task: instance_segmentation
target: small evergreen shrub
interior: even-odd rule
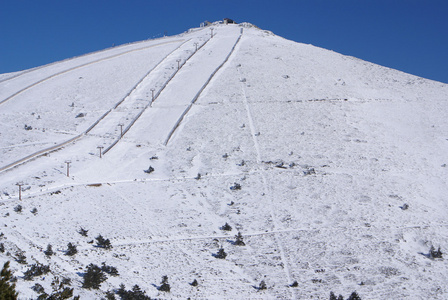
[[[213,256],[216,258],[221,259],[225,259],[227,255],[227,253],[223,250],[225,249],[221,248],[217,251],[219,252]]]
[[[36,215],[38,211],[37,208],[33,208],[31,211],[31,214],[32,212],[35,216]]]
[[[4,299],[18,299],[18,292],[15,291],[15,283],[11,283],[12,278],[12,273],[9,268],[9,261],[7,261],[4,265],[0,273],[0,296]]]
[[[153,172],[154,172],[154,168],[152,166],[148,166],[150,167],[146,170],[143,171],[148,174],[149,174]]]
[[[89,236],[88,235],[88,230],[85,229],[81,227],[79,231],[77,232],[80,234],[85,237]]]
[[[16,254],[16,261],[21,264],[27,264],[26,257],[23,251],[18,251]]]
[[[138,285],[134,285],[132,289],[130,290],[126,290],[124,284],[121,284],[119,289],[117,290],[117,294],[119,295],[121,299],[126,300],[135,300],[133,299],[140,300],[148,300],[152,299],[149,296],[145,295],[145,291],[142,291],[140,287]]]
[[[53,290],[51,295],[47,296],[49,298],[42,298],[45,299],[58,299],[56,300],[68,299],[72,297],[73,295],[73,290],[75,289],[65,286],[70,284],[71,280],[67,278],[63,278],[62,280],[59,280],[59,277],[55,277],[51,284]],[[76,296],[72,299],[79,299],[79,296]]]
[[[50,244],[48,244],[46,250],[44,252],[45,255],[48,256],[48,257],[53,255],[54,253],[52,249],[52,245]]]
[[[0,243],[0,252],[3,253],[5,252],[5,248],[3,243]]]
[[[292,287],[298,287],[298,283],[299,282],[295,281],[289,286]]]
[[[106,291],[105,295],[105,299],[108,300],[116,300],[116,299],[115,295],[113,291]]]
[[[23,209],[23,208],[20,204],[14,207],[14,211],[17,213],[21,213]]]
[[[259,285],[258,288],[258,290],[263,290],[267,289],[267,286],[264,280],[262,280]]]
[[[49,272],[50,272],[50,267],[45,265],[37,264],[32,264],[29,269],[24,272],[24,280],[31,281],[34,277],[46,274]]]
[[[45,293],[45,291],[42,285],[38,283],[35,284],[35,285],[31,287],[32,290],[39,294],[41,294]]]
[[[238,233],[235,237],[235,240],[234,245],[241,246],[245,246],[245,243],[244,243],[242,234],[239,231]]]
[[[106,265],[103,261],[101,268],[101,270],[108,274],[112,276],[118,276],[119,274],[116,268],[112,266],[110,266]]]
[[[162,277],[161,287],[160,285],[157,290],[165,292],[170,292],[170,285],[168,283],[168,278],[166,275]]]
[[[103,248],[107,250],[111,249],[112,247],[112,246],[109,239],[104,239],[100,234],[97,238],[96,236],[97,243],[97,247]]]
[[[226,221],[225,225],[220,228],[222,230],[227,231],[231,231],[232,229],[232,228]]]
[[[434,246],[431,246],[429,254],[430,258],[442,258],[443,256],[443,252],[442,254],[441,250],[439,246],[438,250],[435,250]]]
[[[234,185],[229,188],[232,190],[241,190],[241,185],[238,183],[234,183]]]
[[[70,242],[67,246],[68,248],[65,253],[65,255],[72,256],[76,254],[78,252],[76,246]]]
[[[348,300],[361,300],[360,296],[358,295],[356,291],[354,291],[349,297],[349,298],[346,299]]]
[[[102,282],[104,282],[107,278],[106,274],[102,271],[100,267],[91,263],[87,267],[86,273],[84,274],[82,287],[84,288],[91,289],[99,289],[100,286]]]
[[[198,286],[198,282],[195,278],[194,281],[190,284],[195,287]]]

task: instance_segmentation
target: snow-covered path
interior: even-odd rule
[[[239,37],[241,29],[233,27],[228,28],[222,28],[216,33],[217,37],[213,38],[190,59],[170,82],[165,89],[153,104],[151,108],[146,111],[128,134],[127,137],[132,140],[139,140],[143,143],[158,145],[165,143],[171,132],[176,126],[179,120],[192,102],[196,95],[207,82],[214,72],[223,62],[229,54]]]

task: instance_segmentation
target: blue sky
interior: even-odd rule
[[[12,72],[41,65],[116,45],[160,36],[164,34],[173,35],[199,25],[204,20],[215,21],[227,17],[239,22],[246,21],[291,40],[311,44],[426,78],[448,83],[448,0],[442,0],[283,0],[223,0],[217,1],[187,0],[57,0],[0,0],[0,73]]]

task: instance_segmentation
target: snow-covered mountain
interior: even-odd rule
[[[290,41],[246,23],[238,25],[221,25],[192,29],[180,35],[124,45],[25,71],[0,75],[0,200],[2,253],[0,263],[10,261],[20,299],[31,299],[39,296],[31,287],[38,283],[50,294],[54,277],[70,278],[74,293],[84,299],[100,299],[123,283],[128,290],[137,284],[149,297],[207,299],[329,299],[330,290],[347,298],[354,290],[364,299],[448,299],[448,261],[429,257],[431,245],[443,252],[448,248],[448,85],[421,78],[313,46]],[[87,265],[115,266],[120,276],[108,276],[98,290],[82,288]],[[30,265],[38,263],[50,267],[51,272],[28,281],[23,278]],[[100,235],[110,240],[113,249],[98,248],[95,239]],[[171,292],[158,291],[163,275],[168,276]],[[72,256],[66,255],[67,243],[74,244],[79,252]],[[55,254],[49,257],[43,253],[50,243]],[[242,236],[245,246],[235,244],[238,231]],[[26,256],[26,264],[17,262],[20,252]],[[227,255],[223,260],[216,256],[222,248]],[[79,234],[80,228],[88,230],[87,237]],[[222,230],[226,222],[232,230]],[[258,288],[263,280],[267,289]]]

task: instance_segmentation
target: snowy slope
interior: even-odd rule
[[[426,257],[432,244],[446,251],[448,247],[447,193],[448,151],[448,86],[313,46],[292,42],[247,24],[243,25],[213,25],[215,37],[211,38],[209,28],[195,29],[177,36],[125,45],[0,78],[0,196],[5,252],[0,255],[3,261],[11,260],[21,298],[28,299],[38,297],[30,288],[37,281],[48,290],[54,275],[72,278],[75,294],[87,299],[100,298],[123,283],[129,289],[137,283],[150,297],[164,298],[243,299],[251,298],[327,299],[331,290],[346,297],[356,290],[363,299],[443,299],[448,297],[446,260],[433,260]],[[121,276],[108,278],[99,291],[82,289],[82,275],[89,263],[116,266]],[[25,251],[29,265],[37,262],[50,265],[53,275],[36,278],[35,282],[24,281],[21,276],[28,267],[14,261],[18,249]],[[105,250],[88,243],[100,234],[110,239],[114,249]],[[163,275],[168,275],[171,293],[157,290]],[[63,255],[69,242],[76,244],[79,252],[73,257]],[[234,246],[236,232],[242,232],[246,246]],[[57,254],[48,259],[42,252],[49,243]],[[228,255],[225,260],[213,257],[221,246]],[[89,230],[89,237],[83,237],[77,231],[82,227]],[[267,285],[266,291],[256,288],[263,279]],[[232,226],[231,232],[220,229],[226,222]],[[17,182],[24,182],[20,201]],[[70,161],[70,175],[66,176],[66,161]],[[19,204],[24,208],[20,214],[13,210]],[[98,145],[107,153],[100,158]],[[229,189],[237,183],[241,185],[241,190]],[[189,284],[195,279],[200,283],[196,288]],[[144,173],[151,165],[155,172]],[[296,280],[298,287],[289,287]]]

